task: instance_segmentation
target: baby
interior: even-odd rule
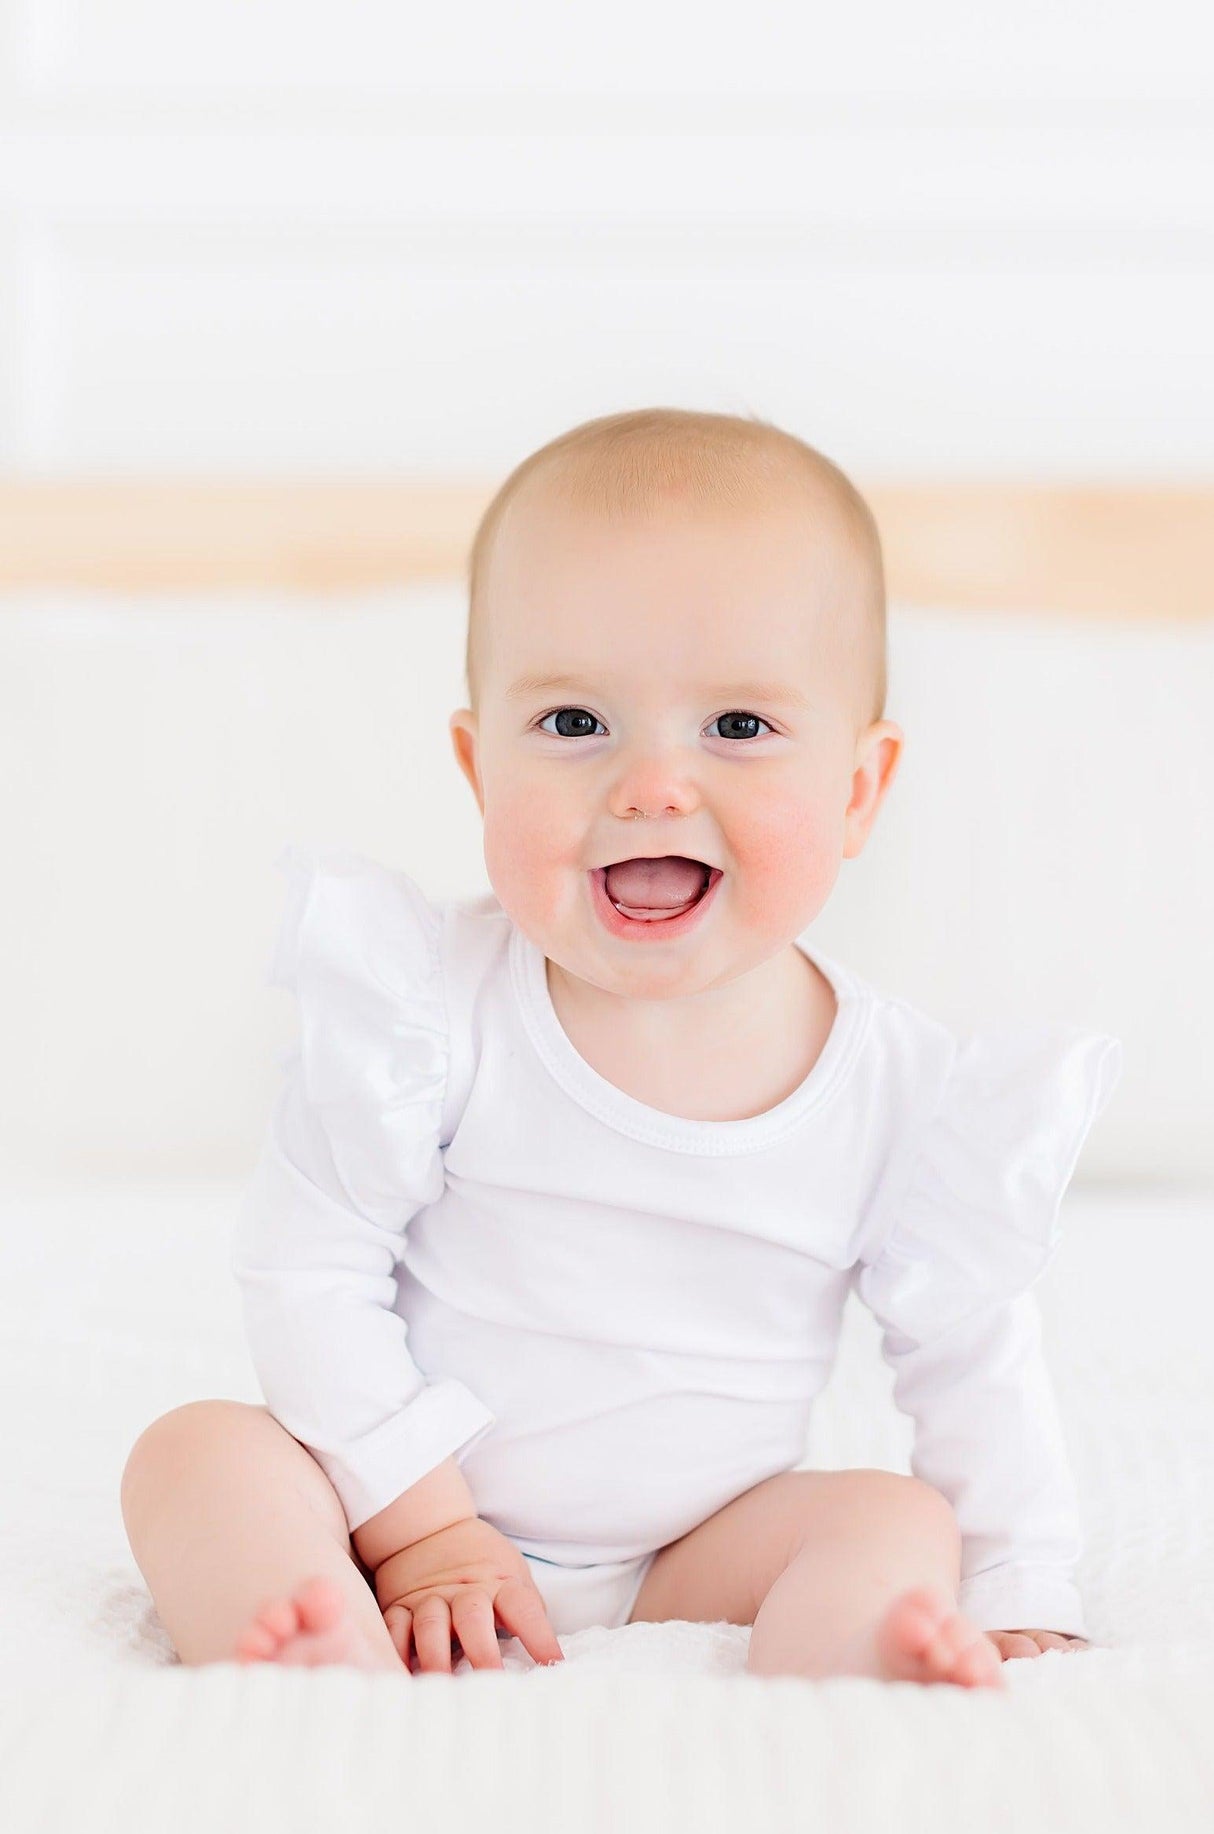
[[[471,552],[466,707],[450,718],[454,752],[478,802],[491,895],[435,904],[410,877],[347,853],[285,855],[290,895],[270,978],[297,994],[302,1026],[233,1241],[250,1351],[268,1406],[198,1401],[153,1421],[132,1448],[121,1500],[133,1552],[181,1659],[342,1663],[404,1672],[501,1667],[500,1636],[514,1635],[537,1664],[562,1660],[558,1637],[584,1627],[677,1619],[750,1625],[750,1672],[1001,1686],[1003,1659],[1083,1646],[1078,1509],[1030,1288],[1054,1252],[1060,1197],[1121,1069],[1119,1040],[1049,1020],[994,1027],[963,1038],[824,955],[804,934],[867,839],[897,769],[904,734],[886,717],[884,572],[872,514],[840,470],[797,439],[757,419],[659,409],[592,420],[519,465],[486,511]],[[914,1473],[799,1470],[852,1287],[880,1321],[897,1404],[915,1420]]]

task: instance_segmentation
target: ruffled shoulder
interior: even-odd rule
[[[275,862],[288,881],[285,907],[268,974],[270,984],[294,992],[298,1003],[300,1076],[308,1116],[322,1127],[336,1173],[346,1194],[363,1213],[390,1226],[442,1192],[442,1164],[438,1146],[449,1056],[449,1034],[443,980],[441,914],[409,876],[346,851],[287,847]]]
[[[1112,1095],[1121,1074],[1123,1053],[1120,1039],[1058,1022],[1008,1023],[977,1032],[958,1042],[932,1117],[909,1147],[901,1194],[890,1207],[872,1253],[863,1255],[857,1286],[863,1300],[883,1322],[917,1343],[951,1328],[988,1305],[1025,1291],[1046,1268],[1058,1245],[1060,1205],[1088,1133]]]

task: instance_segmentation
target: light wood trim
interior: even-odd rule
[[[1214,487],[1038,486],[985,483],[874,486],[865,491],[880,524],[892,597],[917,604],[1134,619],[1204,619],[1214,616]]]
[[[455,575],[461,571],[472,529],[493,488],[473,484],[373,479],[364,480],[220,479],[69,481],[0,480],[0,586],[53,583],[150,591],[165,589],[272,587],[324,591]]]
[[[252,588],[329,592],[462,576],[470,537],[495,484],[401,479],[179,479],[37,480],[0,477],[0,587],[84,586],[135,592]],[[1214,615],[1214,487],[1068,486],[945,482],[871,483],[864,487],[883,531],[891,599],[931,606],[1019,610],[1118,618],[1205,618]]]

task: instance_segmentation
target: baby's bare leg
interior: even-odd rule
[[[123,1473],[121,1495],[124,1522],[134,1556],[181,1661],[188,1664],[237,1659],[238,1645],[269,1655],[273,1639],[315,1632],[318,1641],[304,1659],[351,1663],[405,1672],[366,1576],[352,1553],[345,1512],[319,1464],[264,1408],[226,1400],[193,1402],[156,1419],[135,1442]],[[325,1586],[304,1591],[304,1610],[293,1608],[292,1598],[315,1579],[327,1580],[341,1596],[327,1609],[310,1613],[308,1600],[333,1596]],[[263,1612],[270,1629],[250,1628]]]
[[[752,1673],[818,1676],[857,1674],[974,1685],[999,1684],[1001,1663],[993,1642],[955,1610],[960,1568],[960,1537],[951,1507],[937,1491],[915,1479],[877,1470],[782,1473],[752,1488],[656,1555],[629,1621],[683,1620],[753,1624],[747,1667]]]

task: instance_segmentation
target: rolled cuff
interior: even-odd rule
[[[1052,1569],[1011,1566],[979,1573],[960,1583],[958,1609],[982,1630],[1042,1629],[1065,1635],[1087,1636],[1082,1601],[1074,1583]]]
[[[425,1386],[407,1406],[337,1453],[308,1448],[337,1492],[352,1532],[404,1493],[451,1454],[469,1449],[496,1423],[496,1416],[462,1383],[450,1377]]]

